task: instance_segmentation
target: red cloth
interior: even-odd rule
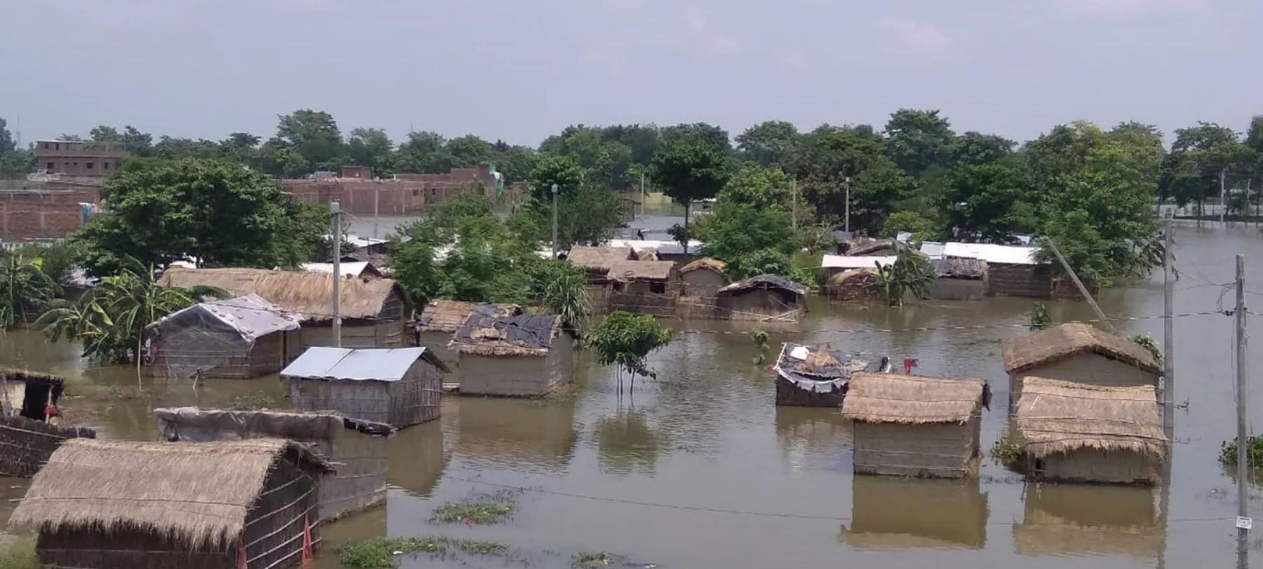
[[[238,563],[238,569],[248,569],[248,562],[246,554],[246,550],[243,539],[243,533],[239,537],[238,550],[239,548]]]
[[[312,541],[311,528],[308,517],[304,515],[304,527],[303,546],[301,558],[301,566],[305,568],[310,566],[314,563],[313,545]]]
[[[52,405],[45,406],[44,412],[46,416],[50,417],[59,417],[60,415],[58,408]]]

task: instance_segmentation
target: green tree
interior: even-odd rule
[[[685,233],[688,233],[692,203],[696,200],[714,197],[727,183],[732,174],[733,162],[726,132],[710,125],[700,123],[692,125],[679,125],[664,132],[662,145],[651,161],[650,170],[655,186],[685,208]],[[687,240],[684,244],[687,253]]]
[[[112,142],[114,143],[121,142],[122,138],[121,134],[115,128],[104,125],[100,125],[93,128],[89,133],[90,140],[97,142]]]
[[[584,330],[590,313],[590,303],[586,274],[584,270],[564,261],[554,260],[545,260],[528,265],[529,279],[529,290],[532,300],[548,308],[551,313],[560,315],[567,324],[577,330]]]
[[[276,136],[280,140],[293,149],[313,167],[319,169],[334,170],[341,166],[345,151],[339,128],[332,115],[326,112],[301,109],[287,115],[280,115]]]
[[[435,132],[410,132],[407,140],[399,145],[395,155],[394,164],[397,172],[420,173],[446,173],[452,168],[453,160],[446,147],[447,141],[443,136]]]
[[[357,128],[352,130],[348,138],[347,149],[348,156],[351,162],[358,165],[371,167],[374,175],[383,176],[389,175],[392,171],[391,161],[394,150],[394,144],[384,130],[372,128]]]
[[[30,169],[30,158],[25,150],[17,148],[13,137],[7,126],[6,119],[0,118],[0,179],[24,177]]]
[[[797,128],[791,123],[784,121],[765,121],[748,129],[736,137],[737,147],[742,159],[766,167],[790,168],[795,162],[799,151],[802,137]]]
[[[917,254],[902,249],[893,263],[884,265],[879,262],[877,264],[878,274],[876,279],[870,286],[887,301],[889,305],[902,307],[906,294],[911,293],[918,299],[929,298],[929,287],[937,276],[927,259]]]
[[[900,169],[910,176],[919,177],[925,174],[931,168],[944,162],[949,158],[955,136],[947,119],[939,116],[939,110],[899,109],[893,113],[885,128],[887,153]]]
[[[978,165],[1000,161],[1012,155],[1015,142],[993,134],[984,134],[973,131],[969,131],[953,139],[950,149],[951,162]]]
[[[306,245],[300,241],[312,231],[298,227],[300,208],[276,183],[260,173],[220,161],[185,160],[176,162],[155,161],[122,171],[105,183],[104,190],[110,205],[107,212],[93,217],[73,238],[87,248],[86,265],[98,274],[109,274],[119,267],[124,258],[134,258],[144,265],[165,265],[174,259],[193,258],[208,266],[247,266],[269,268],[294,265],[305,260]]]
[[[717,197],[719,201],[751,205],[762,209],[786,209],[787,203],[791,200],[789,177],[778,168],[766,168],[748,165],[743,167],[731,178]]]
[[[551,186],[555,183],[558,187],[559,197],[569,192],[575,192],[582,186],[584,179],[584,170],[574,158],[550,154],[541,154],[530,176],[531,195],[537,200],[543,202],[551,202]]]
[[[883,152],[883,141],[870,128],[852,127],[832,127],[825,124],[805,137],[803,156],[798,166],[802,195],[821,217],[842,218],[846,212],[845,190],[849,187],[851,200],[851,228],[877,232],[896,203],[910,195],[916,184],[914,180],[903,173]]]
[[[1033,232],[1037,223],[1035,206],[1025,201],[1028,194],[1022,172],[1016,166],[1001,162],[976,165],[966,164],[957,165],[945,173],[940,183],[941,192],[937,201],[937,209],[943,221],[945,233],[961,238],[976,239],[989,242],[1006,242],[1015,234]]]
[[[1257,162],[1257,155],[1232,129],[1212,123],[1199,122],[1197,126],[1175,130],[1176,137],[1169,154],[1162,160],[1161,181],[1164,195],[1172,198],[1182,206],[1195,201],[1201,206],[1207,196],[1219,196],[1221,187],[1227,186],[1226,177],[1232,174],[1250,172]]]
[[[670,344],[671,332],[663,327],[652,315],[635,315],[622,311],[614,311],[603,320],[588,337],[588,346],[594,350],[601,365],[615,365],[618,384],[621,393],[623,374],[629,375],[631,380],[630,389],[634,389],[634,381],[636,376],[656,378],[656,374],[648,368],[646,360],[649,353]]]
[[[162,136],[152,149],[152,155],[165,160],[200,159],[213,159],[219,157],[219,146],[213,141],[202,139],[173,138],[168,136]]]
[[[503,174],[507,182],[511,183],[528,181],[533,173],[538,160],[538,155],[532,148],[521,146],[511,146],[503,150],[498,150],[493,162],[499,172]]]
[[[769,250],[780,253],[788,264],[788,256],[797,249],[797,237],[788,215],[781,208],[763,208],[748,204],[721,201],[715,205],[711,215],[705,216],[696,224],[695,233],[696,237],[706,243],[706,254],[728,262],[730,266],[743,264],[743,259],[757,252]],[[738,267],[735,272],[742,276],[749,272]],[[788,274],[788,270],[778,274]]]
[[[923,241],[935,238],[938,234],[935,221],[912,211],[902,211],[892,213],[883,224],[881,235],[888,238],[894,238],[901,232],[911,232],[914,240]]]
[[[558,208],[558,249],[565,249],[575,244],[598,245],[613,237],[615,229],[621,224],[620,205],[615,194],[609,191],[582,185],[577,191],[565,192],[559,191]],[[551,202],[532,199],[522,206],[515,222],[526,232],[522,234],[534,242],[546,241],[551,238]]]
[[[152,156],[153,152],[152,135],[143,132],[130,125],[126,125],[119,141],[125,150],[133,156],[145,157]]]
[[[495,152],[492,144],[472,134],[452,139],[446,143],[445,151],[451,158],[452,167],[459,168],[468,168],[492,162]]]
[[[261,138],[253,134],[241,132],[233,132],[227,138],[219,142],[220,155],[226,159],[238,164],[257,168],[261,167],[258,148]]]
[[[616,140],[610,140],[605,137],[605,130],[578,125],[568,127],[560,134],[549,137],[541,145],[541,151],[570,158],[587,172],[587,181],[609,189],[626,190],[632,182],[629,171],[633,163],[633,152],[630,147]]]
[[[27,258],[20,254],[0,254],[0,332],[12,328],[29,316],[37,315],[45,309],[62,290],[58,283],[43,271],[43,261],[38,258]]]

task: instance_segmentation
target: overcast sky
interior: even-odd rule
[[[273,135],[278,115],[305,107],[333,113],[344,133],[357,126],[383,127],[398,140],[412,128],[456,136],[468,133],[530,146],[570,124],[712,122],[735,133],[768,118],[790,120],[806,131],[823,122],[882,124],[899,107],[940,108],[958,132],[975,129],[1025,141],[1061,122],[1084,118],[1106,126],[1128,119],[1156,124],[1166,132],[1206,119],[1243,130],[1252,114],[1263,113],[1263,1],[1255,0],[263,0],[0,0],[0,118],[21,119],[23,140],[86,132],[96,124],[133,125],[149,133],[221,139],[234,130]]]

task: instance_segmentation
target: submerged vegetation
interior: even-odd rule
[[[467,539],[455,541],[456,547],[463,551],[474,555],[493,556],[500,556],[505,554],[508,550],[508,545],[499,542]]]
[[[1047,305],[1043,303],[1036,303],[1032,305],[1029,316],[1029,323],[1028,328],[1033,331],[1046,329],[1051,323],[1051,318],[1048,311]]]
[[[1247,466],[1252,469],[1256,469],[1263,465],[1263,435],[1256,435],[1247,437],[1248,451],[1248,461]],[[1238,445],[1236,439],[1232,439],[1221,442],[1221,447],[1218,459],[1221,465],[1227,468],[1232,467],[1236,467],[1238,463]]]
[[[581,569],[607,567],[619,562],[622,557],[606,552],[582,552],[572,557],[572,568]]]
[[[1006,437],[997,440],[990,450],[989,455],[996,464],[1007,467],[1012,467],[1020,462],[1022,455],[1022,448],[1020,444],[1010,438]]]
[[[507,494],[498,494],[493,496],[485,496],[464,501],[447,503],[437,507],[430,518],[434,521],[445,523],[463,523],[479,525],[488,525],[500,523],[508,519],[513,513],[515,509],[515,502]]]
[[[412,537],[408,538],[379,538],[365,541],[343,544],[337,550],[339,562],[346,567],[354,569],[393,569],[396,565],[394,557],[398,554],[442,553],[446,550],[445,539],[433,537]]]

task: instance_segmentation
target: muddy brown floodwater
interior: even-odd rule
[[[584,550],[624,553],[639,562],[688,569],[751,567],[1064,567],[1071,556],[1097,567],[1227,567],[1235,565],[1235,482],[1216,465],[1220,442],[1235,434],[1231,318],[1211,314],[1177,319],[1177,400],[1188,405],[1178,412],[1170,484],[1154,489],[1075,485],[1025,485],[1022,479],[986,460],[978,481],[944,482],[852,476],[851,428],[832,410],[774,407],[774,386],[765,370],[750,363],[754,346],[746,333],[714,324],[671,323],[683,331],[670,346],[650,357],[660,380],[638,382],[634,396],[617,397],[612,371],[580,357],[577,387],[569,395],[538,401],[450,397],[443,402],[441,421],[407,429],[391,441],[388,506],[333,524],[324,531],[331,542],[377,536],[441,535],[503,541],[520,553],[519,559],[402,560],[402,566],[567,566],[571,554]],[[923,302],[900,310],[814,301],[802,333],[774,333],[771,344],[793,338],[920,361],[917,372],[989,379],[998,402],[1008,400],[998,340],[1025,333],[1024,328],[994,326],[1026,323],[1030,300],[995,298],[980,302]],[[284,403],[284,388],[275,377],[243,382],[212,381],[196,397],[187,385],[148,385],[142,399],[126,388],[136,382],[133,370],[87,367],[72,344],[47,344],[35,333],[19,331],[0,337],[0,362],[68,375],[71,395],[93,391],[104,396],[67,401],[106,437],[155,438],[151,407],[175,404],[219,405],[238,396],[262,394]],[[1263,235],[1253,227],[1180,226],[1177,231],[1177,313],[1220,309],[1221,284],[1232,279],[1234,253],[1248,254],[1249,303],[1263,308]],[[517,512],[507,524],[489,527],[439,526],[427,521],[437,505],[518,487]],[[1161,277],[1103,292],[1101,306],[1113,317],[1151,317],[1162,313]],[[1002,437],[1009,420],[1003,404],[983,414],[983,449]],[[7,518],[26,481],[0,478],[0,520]],[[1050,302],[1053,321],[1093,318],[1085,303]],[[1163,336],[1160,319],[1119,322],[1121,332]],[[1263,369],[1263,347],[1249,350],[1252,402],[1263,396],[1255,371]],[[1263,567],[1263,547],[1255,540],[1250,565]],[[320,557],[321,567],[338,567],[330,547]],[[1257,404],[1249,406],[1253,426],[1263,419]],[[1254,317],[1249,329],[1257,335],[1263,327]]]

